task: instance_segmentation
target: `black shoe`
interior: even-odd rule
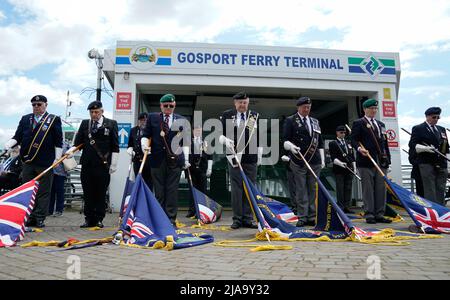
[[[308,226],[316,226],[316,224],[315,220],[309,220],[311,221],[307,221],[305,225]]]
[[[44,220],[39,220],[41,221],[36,221],[36,223],[35,227],[38,228],[43,228],[45,227]]]
[[[381,223],[392,223],[392,220],[388,219],[384,217],[376,217],[376,222]]]
[[[186,218],[191,218],[195,216],[197,214],[195,212],[189,211],[186,216]]]
[[[366,223],[371,224],[376,224],[377,223],[375,218],[371,217],[372,218],[367,218],[366,221]]]
[[[251,221],[249,222],[244,222],[242,223],[242,227],[247,228],[257,229],[258,227],[258,226],[255,222]]]
[[[241,227],[241,224],[238,222],[232,222],[234,223],[230,226],[231,228],[232,229],[237,229]]]
[[[355,212],[348,208],[345,208],[343,209],[344,213],[349,214],[355,214]]]
[[[104,226],[102,222],[103,221],[99,221],[96,226],[100,228],[104,228]]]
[[[307,222],[300,220],[296,223],[296,227],[304,227],[305,226]]]
[[[30,219],[26,222],[25,226],[28,227],[32,227],[36,226],[37,223],[35,219]]]
[[[93,224],[89,222],[87,222],[83,223],[80,227],[81,228],[89,228],[97,226],[95,225],[97,224]]]

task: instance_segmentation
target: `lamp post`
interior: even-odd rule
[[[88,57],[91,59],[95,59],[98,70],[97,75],[97,82],[96,97],[96,101],[101,101],[101,90],[102,78],[102,74],[103,62],[104,56],[99,53],[97,49],[93,48],[95,49],[91,49],[88,53]]]

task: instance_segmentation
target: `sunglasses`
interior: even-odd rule
[[[172,104],[166,104],[162,106],[165,108],[173,108],[176,106]]]
[[[34,107],[38,106],[39,107],[43,105],[42,103],[32,103],[33,108]]]
[[[432,116],[432,119],[440,119],[440,116]]]

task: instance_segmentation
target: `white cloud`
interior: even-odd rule
[[[46,96],[49,104],[49,111],[55,109],[62,111],[66,104],[66,96],[67,90],[48,85],[42,84],[36,80],[21,76],[13,76],[0,81],[0,107],[0,115],[7,116],[22,114],[31,112],[30,100],[34,95],[39,94]],[[74,93],[71,98],[76,105],[82,103],[78,94]]]
[[[6,142],[11,139],[14,135],[15,131],[15,129],[4,129],[0,128],[0,148],[3,149]]]
[[[427,70],[419,71],[405,70],[403,67],[402,72],[402,80],[406,79],[407,78],[431,78],[443,76],[447,75],[447,73],[443,71],[437,70]]]

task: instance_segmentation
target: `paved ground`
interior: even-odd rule
[[[133,249],[116,246],[112,244],[70,251],[56,251],[51,247],[41,247],[25,248],[17,247],[0,249],[0,279],[76,279],[78,269],[81,279],[223,279],[266,279],[366,279],[377,275],[377,258],[380,263],[379,273],[381,279],[450,279],[450,235],[441,239],[413,240],[410,245],[401,247],[368,245],[349,242],[336,243],[312,242],[275,243],[292,245],[295,249],[285,251],[250,252],[248,248],[222,248],[210,244],[203,246],[174,251]],[[83,218],[77,211],[67,211],[62,218],[49,217],[44,233],[29,233],[21,244],[34,240],[44,241],[55,240],[64,240],[70,237],[81,239],[109,237],[114,231],[112,225],[117,223],[117,214],[108,215],[104,223],[108,227],[101,231],[82,230],[78,227]],[[210,231],[218,241],[225,239],[248,239],[254,237],[255,229],[241,229],[227,232]],[[231,212],[226,212],[219,225],[231,225]],[[406,230],[411,221],[394,224],[392,228]],[[181,216],[180,221],[191,226],[194,222]],[[199,231],[194,229],[185,229],[189,231]],[[184,217],[185,212],[179,214]]]

